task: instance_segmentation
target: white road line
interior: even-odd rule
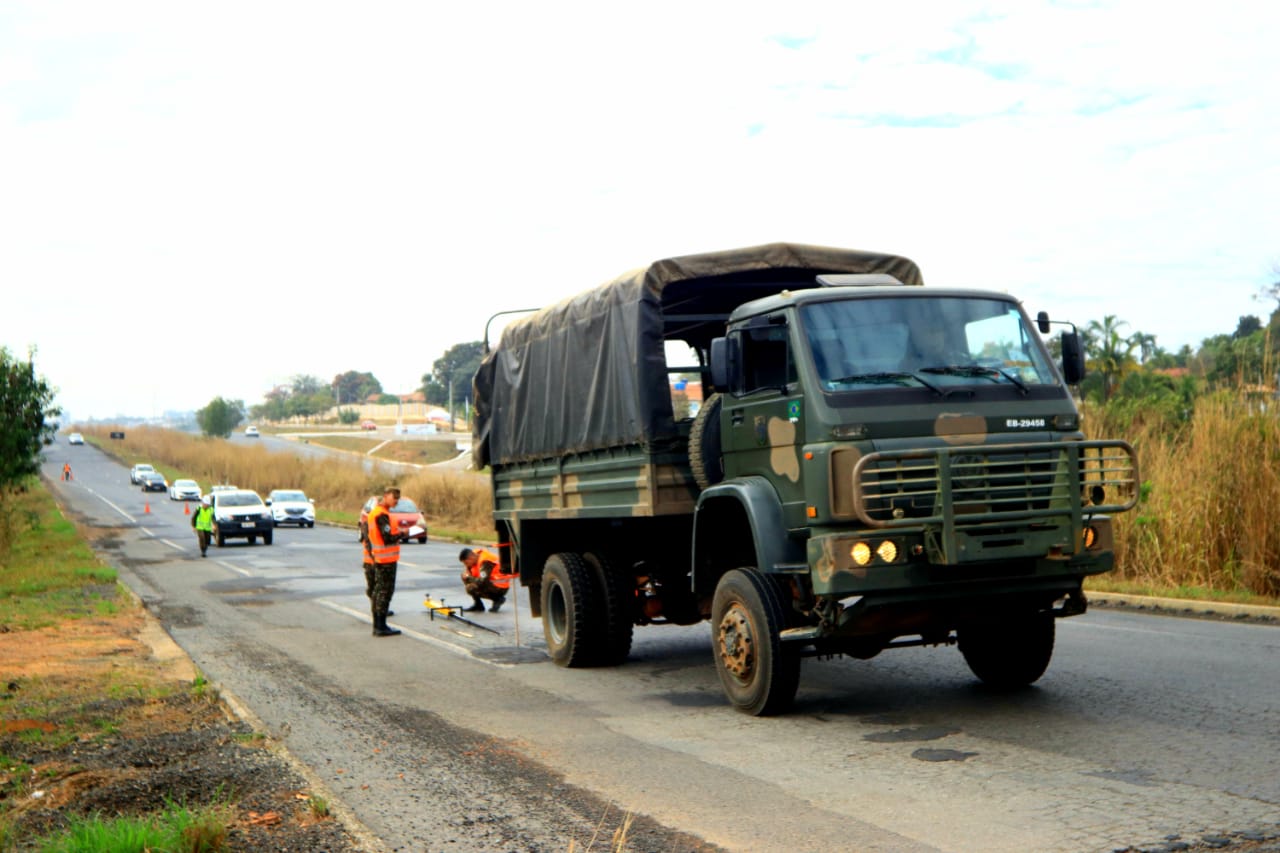
[[[216,560],[217,564],[223,567],[246,577],[251,577],[252,573],[248,570],[234,565],[222,560]]]
[[[472,650],[460,645],[410,629],[399,623],[391,623],[402,631],[403,635],[422,642],[433,645],[475,661],[499,668],[509,668],[514,665],[484,659],[473,654]],[[370,623],[371,619],[368,614],[326,599],[318,599],[317,603],[335,611],[351,616],[359,621]]]
[[[173,542],[167,539],[162,538],[158,541],[160,541],[172,548],[178,551],[185,551],[184,547]]]
[[[118,512],[131,522],[137,523],[137,519],[124,510],[116,504],[87,486],[84,486],[85,491],[100,499],[110,507]]]

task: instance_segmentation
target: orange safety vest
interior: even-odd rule
[[[508,589],[513,575],[506,573],[502,566],[500,557],[484,548],[477,548],[475,552],[477,559],[476,565],[470,569],[470,574],[474,577],[480,577],[482,563],[493,563],[494,567],[490,574],[490,580],[494,586],[503,589]]]
[[[376,521],[380,515],[389,515],[387,509],[380,504],[376,504],[366,517],[368,545],[364,555],[367,562],[371,552],[373,561],[378,564],[390,564],[398,562],[400,549],[398,540],[388,543],[383,541],[381,531]]]

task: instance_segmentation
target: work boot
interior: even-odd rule
[[[505,602],[505,598],[499,598],[494,600],[489,608],[490,612],[494,613],[498,612],[500,608]]]
[[[398,635],[402,631],[389,627],[386,622],[386,615],[376,615],[375,613],[372,635],[376,637],[381,637]]]
[[[485,607],[482,601],[479,597],[473,597],[473,605],[467,608],[465,608],[463,612],[485,612]]]

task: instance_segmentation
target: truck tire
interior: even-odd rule
[[[264,545],[269,546],[273,544],[273,531],[268,531],[262,534],[262,538]]]
[[[225,543],[225,538],[223,533],[220,529],[215,532],[215,542],[218,547],[223,547]]]
[[[589,566],[577,553],[557,553],[548,557],[544,565],[541,586],[541,604],[543,628],[549,655],[557,665],[574,668],[585,667],[594,663],[601,644],[600,620],[595,599],[595,585]]]
[[[799,686],[800,658],[797,650],[782,643],[779,636],[786,624],[784,604],[779,590],[773,581],[753,568],[730,570],[718,582],[714,595],[712,608],[713,652],[721,682],[727,698],[736,709],[755,716],[772,715],[788,709]]]
[[[695,481],[702,490],[724,480],[720,419],[722,404],[722,395],[717,393],[711,395],[700,408],[691,428],[688,449],[690,464]]]
[[[625,661],[629,654],[633,638],[634,610],[634,584],[629,584],[607,559],[596,554],[586,553],[582,558],[591,570],[600,606],[598,613],[602,618],[602,624],[598,626],[602,633],[603,643],[598,649],[598,663],[605,666],[615,666]]]
[[[1055,634],[1054,617],[1048,611],[962,626],[958,633],[958,646],[973,674],[986,684],[999,689],[1009,689],[1027,686],[1039,679],[1047,668],[1053,653]]]

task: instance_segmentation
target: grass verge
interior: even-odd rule
[[[1139,596],[1147,596],[1196,601],[1202,601],[1280,607],[1280,598],[1256,594],[1246,590],[1230,590],[1216,589],[1194,586],[1170,586],[1119,579],[1092,577],[1085,580],[1085,591],[1105,592]]]
[[[234,721],[216,691],[183,657],[160,660],[140,638],[147,617],[58,508],[45,485],[33,480],[20,495],[37,526],[22,531],[0,567],[0,767],[0,851],[151,851],[352,850],[346,830],[301,805],[303,783],[248,725]]]
[[[101,561],[82,539],[73,524],[63,516],[45,487],[33,480],[24,491],[15,493],[11,498],[17,510],[32,521],[32,527],[19,537],[7,555],[0,555],[0,630],[30,630],[47,626],[60,620],[115,614],[123,604],[118,592],[116,571]]]
[[[454,442],[445,440],[395,439],[390,441],[380,438],[369,438],[358,436],[316,436],[305,439],[310,444],[366,455],[375,448],[379,448],[371,456],[377,459],[423,465],[429,465],[450,460],[458,455]]]

